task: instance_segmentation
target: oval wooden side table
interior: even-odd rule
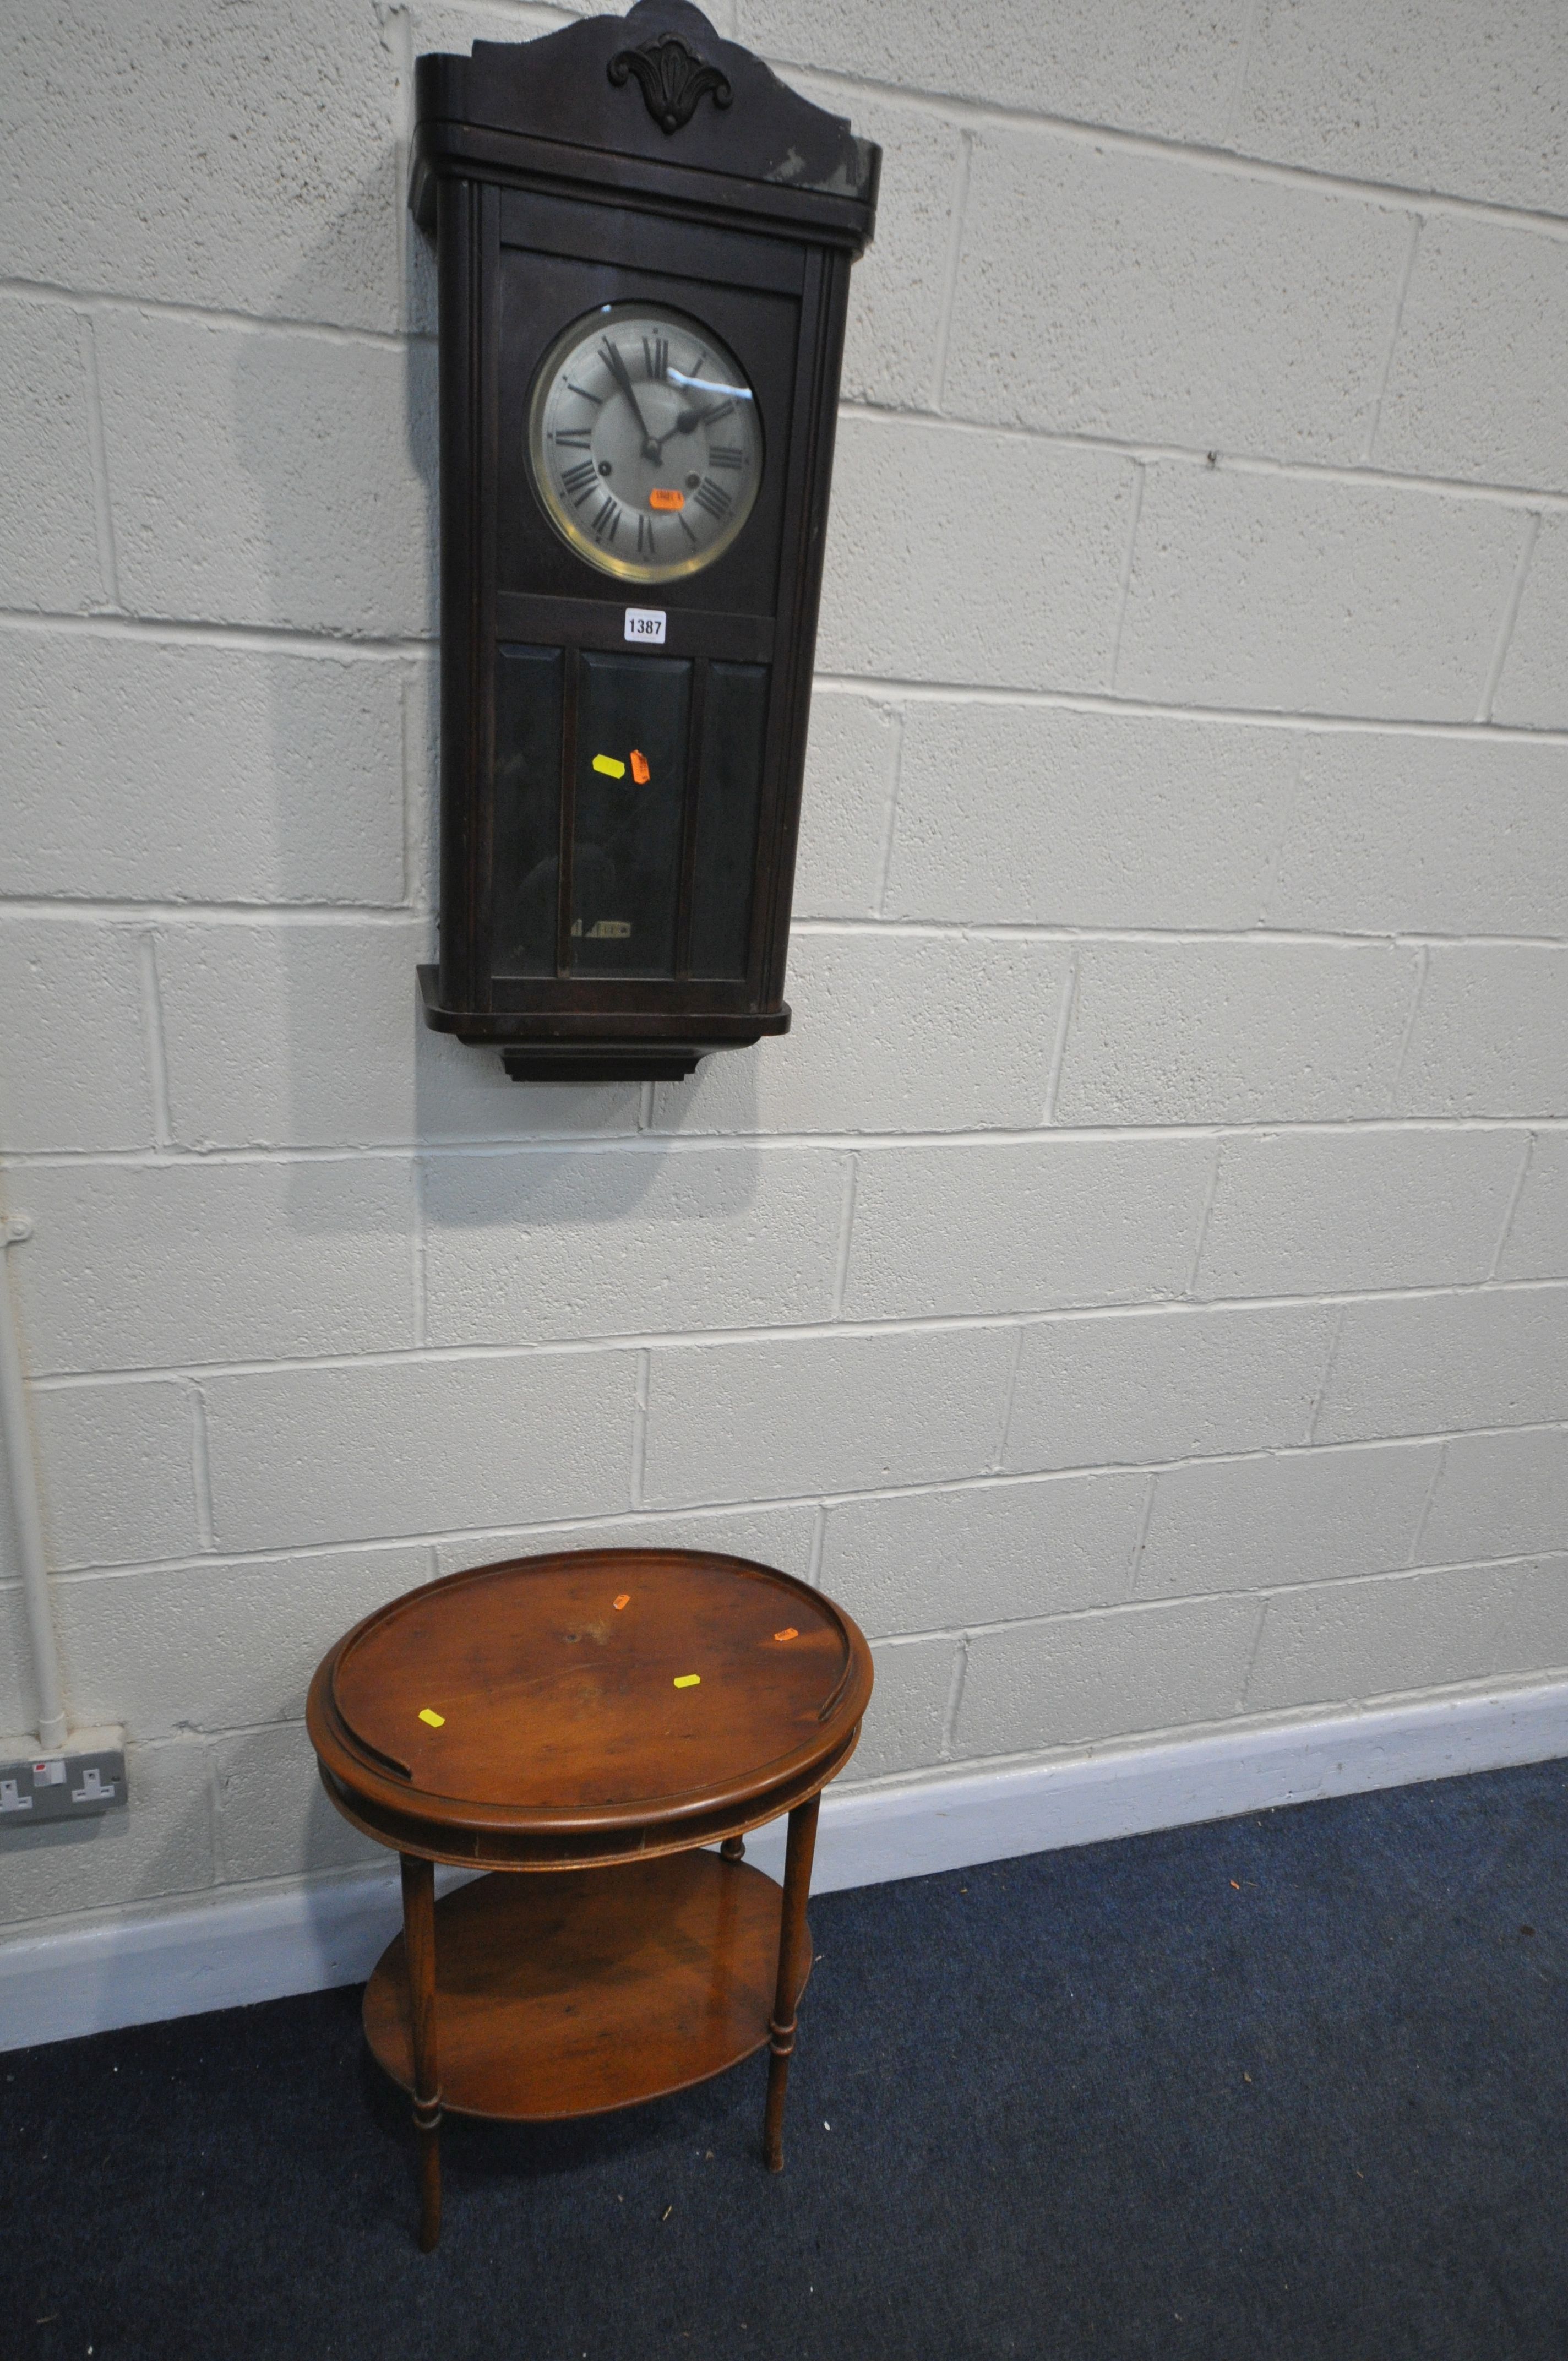
[[[873,1681],[868,1644],[852,1620],[806,1583],[749,1560],[694,1551],[605,1549],[543,1555],[476,1567],[409,1593],[369,1616],[334,1645],[313,1676],[306,1718],[328,1795],[353,1825],[400,1854],[404,1925],[367,1983],[363,2017],[373,2055],[411,2097],[421,2154],[421,2247],[435,2246],[442,2214],[438,2129],[444,2112],[536,2122],[609,2110],[684,2088],[771,2046],[763,2154],[780,2170],[785,2081],[811,1950],[805,1919],[820,1791],[852,1755]],[[743,1862],[745,1832],[789,1814],[784,1886]],[[434,1902],[436,1861],[490,1872]]]

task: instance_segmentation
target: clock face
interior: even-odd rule
[[[530,406],[527,456],[532,482],[551,523],[579,556],[606,573],[641,582],[663,582],[696,572],[719,556],[741,531],[756,500],[762,469],[762,438],[753,391],[728,347],[696,322],[676,313],[626,303],[603,306],[576,322],[554,345],[539,369]]]

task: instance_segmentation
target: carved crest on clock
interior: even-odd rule
[[[711,93],[715,108],[727,109],[733,100],[730,82],[721,71],[700,58],[680,35],[670,32],[619,52],[610,60],[608,71],[610,82],[620,88],[635,73],[651,116],[668,136],[689,123],[703,95]]]

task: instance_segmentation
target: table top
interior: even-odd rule
[[[757,1826],[814,1793],[850,1758],[872,1686],[871,1652],[853,1620],[806,1583],[749,1560],[696,1551],[600,1549],[552,1554],[476,1567],[406,1594],[368,1616],[326,1654],[312,1686],[307,1721],[330,1795],[349,1818],[383,1841],[433,1858],[543,1867],[671,1850]]]

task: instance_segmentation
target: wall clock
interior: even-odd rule
[[[440,958],[420,975],[426,1020],[502,1057],[516,1079],[677,1078],[707,1053],[788,1029],[783,984],[849,271],[872,230],[880,151],[798,95],[683,0],[641,0],[628,16],[587,18],[535,41],[419,60],[411,206],[437,244],[440,318],[442,674]]]

